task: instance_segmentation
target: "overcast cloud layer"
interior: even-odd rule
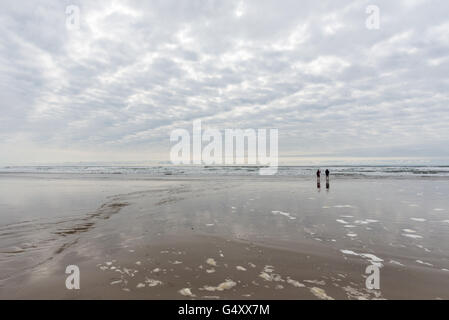
[[[301,157],[399,157],[428,158],[449,157],[449,2],[443,1],[288,1],[159,0],[155,1],[30,1],[2,0],[0,7],[0,163],[14,164],[32,162],[150,160],[168,160],[171,129],[191,127],[193,119],[202,119],[204,126],[220,128],[278,128],[280,152],[283,159],[297,159]],[[368,14],[364,11],[370,3],[380,7],[380,30],[368,30],[365,25]],[[80,7],[80,30],[66,29],[66,6],[72,4]]]

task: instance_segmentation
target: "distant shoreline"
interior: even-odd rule
[[[97,175],[121,175],[155,177],[173,176],[180,177],[212,176],[216,177],[225,176],[258,176],[261,166],[238,165],[228,166],[213,166],[209,165],[187,166],[105,166],[95,165],[93,166],[81,165],[75,166],[14,166],[0,167],[0,175],[15,174],[64,174]],[[331,173],[331,177],[353,177],[351,178],[364,177],[374,178],[383,177],[445,177],[449,177],[449,166],[392,166],[380,165],[378,166],[278,166],[275,176],[314,177],[317,168],[328,168]]]

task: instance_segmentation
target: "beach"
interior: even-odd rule
[[[314,175],[293,176],[283,175],[264,177],[253,175],[140,175],[103,173],[10,172],[0,174],[0,299],[345,299],[449,299],[449,178],[420,175],[332,175],[327,190],[324,177],[318,190]],[[66,268],[71,264],[80,269],[80,290],[66,289]],[[380,289],[368,289],[366,267],[375,265],[380,271]]]

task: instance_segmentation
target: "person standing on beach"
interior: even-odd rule
[[[328,169],[325,170],[326,180],[329,180],[329,176],[330,172]]]
[[[316,173],[317,179],[317,188],[320,189],[320,179],[321,171],[318,169]]]

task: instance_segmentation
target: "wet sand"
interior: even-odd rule
[[[315,179],[243,177],[141,179],[131,180],[124,177],[108,177],[107,184],[117,186],[102,193],[96,208],[72,215],[49,213],[45,219],[39,214],[37,219],[0,226],[0,298],[5,299],[327,299],[449,299],[449,220],[448,181],[427,179],[331,179],[329,191],[323,186],[318,191]],[[61,181],[79,191],[79,184],[103,184],[95,176],[82,179],[65,176],[56,177],[32,177],[50,188]],[[69,265],[78,265],[81,275],[81,290],[67,290],[65,286],[65,268]],[[365,286],[365,268],[373,263],[380,267],[380,290],[368,290]],[[9,180],[24,182],[30,178],[8,176]],[[11,203],[3,199],[0,204],[11,209]]]

